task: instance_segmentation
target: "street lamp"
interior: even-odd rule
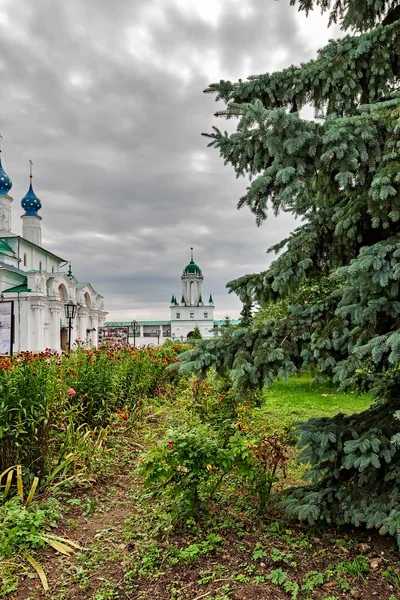
[[[137,322],[136,320],[132,320],[131,325],[133,329],[133,335],[134,341],[133,345],[136,346],[136,330]]]
[[[71,339],[72,321],[75,317],[76,311],[76,304],[75,304],[71,302],[65,304],[64,307],[65,312],[65,316],[68,321],[68,350],[70,353],[71,345]]]
[[[175,341],[176,334],[174,333],[172,333],[172,337],[171,335],[173,341]]]
[[[155,330],[151,330],[153,331],[151,332],[157,336],[157,345],[159,345],[159,341],[161,330],[159,329]]]

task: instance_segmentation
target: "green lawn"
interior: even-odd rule
[[[313,379],[309,374],[301,377],[294,377],[286,382],[282,381],[275,383],[271,389],[266,388],[264,392],[264,410],[273,413],[284,422],[292,421],[305,420],[312,417],[325,416],[329,417],[341,412],[347,414],[360,412],[368,408],[372,401],[371,396],[367,394],[357,396],[353,393],[339,393],[335,388],[323,383],[313,383]]]

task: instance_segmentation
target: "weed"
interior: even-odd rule
[[[256,544],[253,552],[252,555],[253,560],[256,560],[265,558],[267,556],[267,552],[264,550],[262,550],[262,546],[258,541]]]
[[[338,574],[347,574],[355,578],[360,578],[364,579],[364,574],[369,572],[369,566],[367,560],[364,555],[360,555],[349,561],[345,561],[338,565],[337,570]]]
[[[91,597],[91,600],[116,600],[120,597],[118,591],[116,590],[115,583],[105,580],[100,589]]]
[[[174,555],[171,559],[171,563],[175,564],[181,560],[187,563],[197,560],[200,556],[207,555],[215,551],[215,549],[219,547],[224,538],[214,533],[210,533],[205,540],[200,542],[191,544],[185,548],[175,550]]]
[[[324,581],[324,574],[316,571],[310,571],[303,577],[302,582],[301,591],[307,591],[311,592],[317,587],[323,585]]]
[[[266,578],[270,580],[274,584],[283,587],[286,593],[290,594],[292,600],[297,600],[300,589],[299,585],[288,577],[288,574],[279,568],[272,571]]]
[[[297,565],[296,561],[293,560],[293,553],[286,551],[282,551],[276,548],[273,548],[271,554],[271,560],[274,562],[282,562],[292,567],[296,567]]]
[[[381,573],[383,577],[390,581],[390,582],[396,589],[400,590],[400,574],[391,566],[389,566]]]

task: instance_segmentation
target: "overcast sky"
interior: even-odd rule
[[[205,296],[213,292],[217,318],[238,316],[241,303],[224,289],[226,282],[239,276],[265,269],[271,260],[265,250],[297,225],[288,214],[270,219],[259,229],[247,208],[237,211],[236,204],[248,182],[236,179],[232,167],[224,167],[217,151],[209,148],[201,133],[210,131],[213,124],[226,129],[227,123],[213,116],[219,105],[202,91],[209,83],[224,79],[236,80],[253,74],[280,69],[315,57],[317,49],[338,33],[327,27],[327,19],[316,13],[307,19],[285,0],[102,0],[0,0],[0,75],[2,83],[0,129],[3,139],[3,164],[13,181],[13,232],[21,234],[21,199],[28,187],[28,159],[34,161],[34,188],[42,202],[43,245],[58,255],[72,261],[72,271],[79,281],[89,281],[104,296],[109,320],[168,319],[171,294],[181,295],[181,271],[190,259],[190,246],[195,246],[195,260],[203,270]]]

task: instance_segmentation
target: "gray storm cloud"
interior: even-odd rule
[[[172,293],[180,294],[180,273],[189,258],[189,246],[195,246],[195,257],[205,273],[205,292],[213,292],[217,316],[237,316],[241,304],[226,292],[224,283],[238,276],[265,269],[271,259],[264,251],[296,226],[289,214],[270,219],[262,228],[256,228],[252,215],[235,207],[248,182],[236,179],[232,169],[223,165],[216,152],[207,148],[201,132],[210,130],[213,124],[226,128],[222,121],[216,123],[213,114],[219,105],[201,91],[213,80],[243,78],[251,74],[274,70],[315,57],[317,48],[338,32],[326,29],[326,20],[316,14],[308,21],[284,0],[275,3],[269,0],[150,0],[145,3],[137,1],[71,0],[67,3],[50,0],[3,0],[0,4],[0,71],[3,87],[0,121],[6,169],[14,181],[13,231],[20,234],[20,199],[27,189],[28,158],[34,161],[35,189],[44,204],[41,213],[44,244],[55,253],[72,261],[74,274],[80,281],[90,281],[105,297],[110,319],[169,317],[168,304]]]

